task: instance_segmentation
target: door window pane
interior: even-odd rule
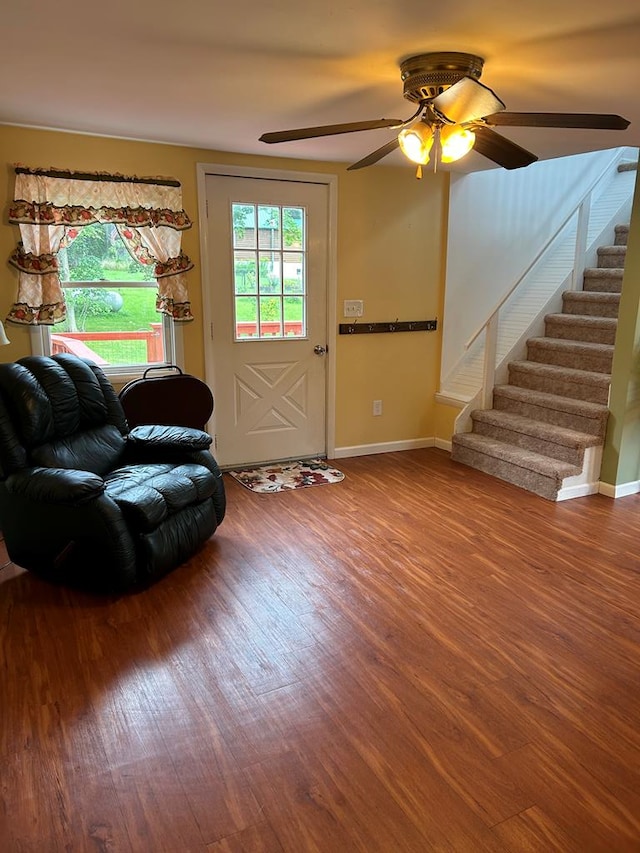
[[[258,336],[258,305],[256,296],[238,296],[235,300],[236,328],[236,332],[237,338],[254,338]]]
[[[304,256],[303,253],[299,252],[285,252],[283,258],[284,294],[305,294]]]
[[[303,297],[290,296],[286,296],[284,300],[284,316],[285,336],[290,337],[300,337],[301,331],[305,326],[304,315],[305,305]]]
[[[281,208],[273,206],[266,206],[260,205],[258,208],[258,242],[259,248],[266,249],[279,249],[282,247],[281,238]]]
[[[251,293],[256,293],[257,287],[257,274],[255,253],[247,251],[236,251],[234,254],[234,283],[236,295]]]
[[[260,297],[260,337],[283,337],[282,309],[282,300],[278,297]]]

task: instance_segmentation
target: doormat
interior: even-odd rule
[[[227,472],[246,488],[257,493],[273,493],[318,485],[338,483],[344,479],[344,474],[331,466],[324,459],[311,459],[313,460],[294,461],[270,464],[243,470],[233,470]]]

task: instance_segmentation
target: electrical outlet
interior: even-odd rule
[[[372,410],[373,416],[382,416],[382,400],[373,400]]]
[[[344,300],[344,305],[343,309],[344,317],[354,317],[358,318],[363,316],[363,300]]]

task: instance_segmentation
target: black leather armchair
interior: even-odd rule
[[[35,356],[0,365],[0,523],[9,556],[17,564],[48,579],[97,592],[118,592],[149,584],[186,560],[213,534],[225,515],[225,492],[221,473],[209,449],[211,437],[199,429],[162,425],[145,425],[129,429],[120,401],[103,371],[96,364],[62,353],[51,358]]]

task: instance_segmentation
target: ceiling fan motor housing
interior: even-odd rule
[[[472,54],[456,52],[436,52],[409,57],[400,64],[401,78],[404,84],[403,93],[405,98],[416,103],[421,103],[438,95],[464,77],[470,77],[477,80],[481,75],[484,62],[483,58]]]

